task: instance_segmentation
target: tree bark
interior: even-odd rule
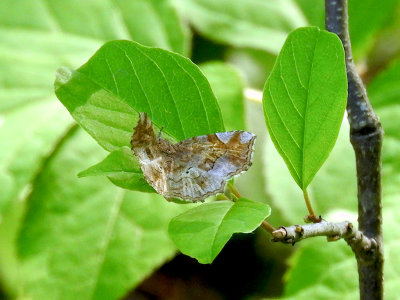
[[[359,230],[367,237],[376,241],[376,247],[366,251],[358,251],[353,248],[357,260],[359,277],[360,299],[383,299],[383,266],[384,262],[383,251],[383,243],[381,225],[381,152],[383,131],[380,123],[370,104],[365,88],[353,62],[348,26],[348,9],[347,0],[325,0],[325,24],[327,30],[337,34],[342,41],[345,52],[347,77],[348,81],[348,99],[347,106],[348,120],[350,124],[350,140],[353,146],[356,158],[358,193],[358,216]]]

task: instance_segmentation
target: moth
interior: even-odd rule
[[[193,137],[174,144],[158,135],[155,134],[152,122],[146,113],[142,112],[133,133],[131,143],[133,152],[138,158],[145,179],[156,191],[167,199],[177,198],[186,201],[196,202],[201,201],[210,196],[224,192],[227,180],[247,170],[252,165],[252,158],[256,136],[248,131],[231,131]]]

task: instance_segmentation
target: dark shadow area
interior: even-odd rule
[[[196,260],[184,255],[180,254],[157,270],[125,298],[125,300],[189,300],[218,300],[227,299],[231,300],[252,299],[267,297],[277,297],[283,293],[283,276],[286,269],[285,259],[291,252],[290,248],[278,244],[274,244],[269,241],[269,237],[263,230],[258,230],[254,234],[236,234],[225,247],[211,265],[200,265]]]

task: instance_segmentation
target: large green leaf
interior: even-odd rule
[[[160,49],[144,47],[136,43],[125,41],[113,41],[102,46],[90,60],[76,71],[71,71],[64,68],[59,71],[56,81],[56,93],[61,102],[65,105],[77,122],[95,138],[105,149],[112,151],[124,146],[129,146],[133,127],[137,120],[138,112],[146,111],[157,127],[164,127],[164,132],[179,140],[199,135],[223,131],[224,127],[218,105],[208,82],[197,66],[182,56]]]
[[[345,109],[347,93],[347,84],[344,59],[343,47],[337,36],[326,31],[322,31],[315,27],[299,29],[290,34],[278,57],[273,70],[265,85],[263,100],[265,119],[271,138],[297,184],[304,190],[309,184],[330,153],[336,141]]]
[[[270,209],[268,205],[262,203],[250,201],[241,197],[237,202],[227,201],[222,201],[207,203],[189,210],[184,213],[173,218],[169,225],[169,233],[172,239],[181,252],[195,258],[201,263],[211,263],[234,233],[242,232],[247,233],[255,230],[270,213]]]
[[[274,53],[278,53],[288,33],[297,27],[306,25],[305,19],[294,3],[290,0],[271,0],[267,1],[261,0],[237,0],[233,1],[227,0],[173,0],[174,3],[181,12],[182,15],[188,18],[195,28],[208,38],[233,46],[260,49]]]
[[[133,286],[138,283],[158,265],[174,254],[175,248],[168,237],[166,227],[170,218],[183,209],[179,206],[167,202],[161,197],[156,195],[130,192],[114,187],[100,177],[77,178],[76,173],[83,168],[97,161],[104,155],[104,151],[83,131],[78,131],[73,137],[64,141],[49,161],[34,183],[32,193],[28,199],[28,208],[18,243],[19,254],[22,264],[22,274],[24,278],[24,295],[37,299],[116,299],[121,297]]]

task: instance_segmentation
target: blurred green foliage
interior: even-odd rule
[[[258,134],[254,166],[236,182],[244,195],[271,205],[274,226],[301,223],[306,212],[300,192],[267,136],[260,102],[244,101],[241,96],[245,87],[262,88],[288,32],[300,26],[309,25],[323,26],[323,1],[300,0],[274,1],[252,0],[250,6],[247,1],[165,0],[131,0],[50,1],[2,0],[0,4],[0,142],[2,146],[0,153],[0,285],[2,295],[7,298],[54,299],[120,299],[177,252],[167,233],[168,220],[190,207],[169,203],[157,195],[122,190],[101,177],[77,178],[78,173],[105,158],[107,154],[90,136],[76,125],[66,110],[55,97],[53,85],[56,70],[62,65],[74,69],[85,63],[107,40],[125,39],[170,50],[190,57],[190,53],[197,53],[191,42],[192,35],[202,35],[200,47],[208,47],[207,40],[219,43],[224,61],[210,62],[220,57],[208,52],[208,61],[202,67],[220,105],[226,129],[247,129]],[[351,35],[356,60],[362,74],[369,82],[368,91],[386,132],[383,153],[384,232],[386,261],[386,297],[395,300],[400,266],[397,253],[397,232],[391,229],[400,223],[399,191],[400,175],[399,96],[399,54],[398,39],[400,12],[398,0],[375,1],[351,0],[349,9]],[[347,299],[354,298],[357,293],[357,280],[355,262],[349,249],[340,243],[310,240],[297,246],[285,279],[287,296],[297,299]],[[310,192],[315,210],[331,221],[353,219],[357,210],[354,159],[348,139],[348,128],[344,124],[332,153],[311,184]],[[135,122],[125,110],[127,123],[122,124],[126,132]],[[285,252],[271,257],[283,265]],[[271,295],[272,291],[264,291],[264,296]],[[228,109],[234,102],[237,109]],[[346,274],[346,280],[336,274]],[[237,67],[226,66],[227,61]],[[236,259],[247,255],[242,252]]]

